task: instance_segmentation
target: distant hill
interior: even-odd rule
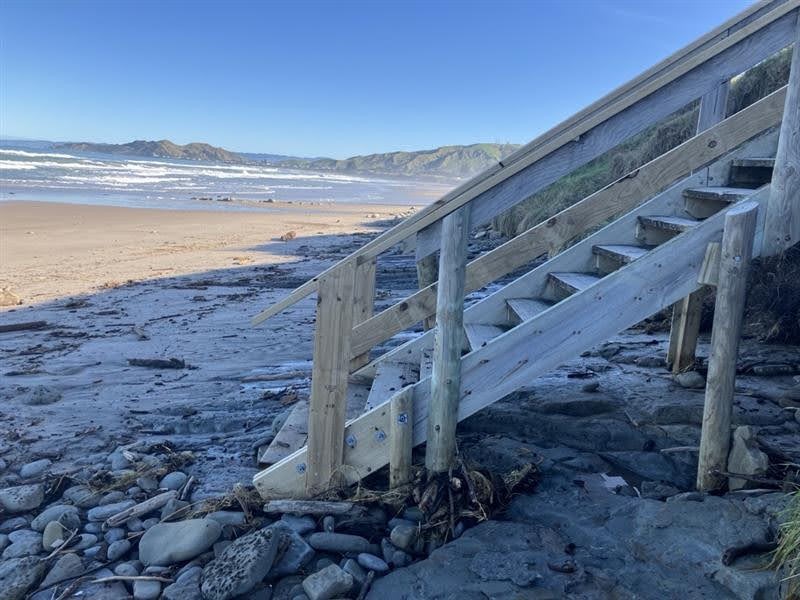
[[[248,161],[240,155],[205,143],[191,143],[184,145],[178,145],[168,140],[152,141],[139,140],[123,144],[112,144],[83,142],[75,143],[59,143],[54,145],[55,149],[76,152],[90,152],[152,158],[169,158],[215,162],[236,163],[243,163]]]
[[[397,176],[456,178],[465,178],[476,174],[512,153],[520,145],[510,144],[480,143],[466,146],[460,145],[439,147],[435,149],[412,152],[396,152],[358,156],[340,160],[326,158],[318,159],[299,159],[282,161],[281,166],[286,167],[324,171],[340,171]]]

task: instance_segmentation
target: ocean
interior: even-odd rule
[[[179,210],[258,210],[273,202],[302,202],[315,203],[342,202],[420,206],[430,203],[448,191],[448,185],[344,174],[285,169],[276,164],[238,165],[154,158],[150,159],[98,154],[73,154],[28,146],[0,147],[0,201],[31,200]]]

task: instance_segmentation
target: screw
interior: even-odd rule
[[[403,412],[398,415],[397,419],[398,423],[402,424],[406,424],[408,421],[408,417],[407,413]]]
[[[355,448],[357,444],[357,440],[355,436],[351,434],[346,437],[345,441],[346,445],[350,448]]]
[[[384,431],[382,430],[378,430],[375,434],[375,438],[377,442],[382,442],[386,439],[386,435]]]
[[[304,473],[306,470],[306,465],[305,463],[301,463],[296,466],[296,471],[300,474]]]

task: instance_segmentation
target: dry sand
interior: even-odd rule
[[[20,296],[26,305],[107,288],[131,280],[137,281],[245,265],[282,263],[292,259],[290,255],[300,244],[323,245],[330,242],[329,235],[375,230],[377,222],[409,212],[409,206],[385,206],[350,204],[276,204],[258,211],[176,211],[22,201],[0,203],[0,289],[5,288]],[[298,238],[288,244],[277,239],[287,231],[295,231]]]

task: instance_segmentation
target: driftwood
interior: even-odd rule
[[[175,358],[163,359],[152,358],[148,359],[134,358],[129,358],[128,362],[130,366],[134,366],[161,369],[181,369],[186,368],[186,364],[183,360]]]
[[[136,581],[155,581],[165,583],[171,583],[175,580],[169,578],[157,576],[150,576],[146,575],[140,576],[127,576],[115,575],[92,580],[92,583],[108,583],[113,582]]]
[[[340,515],[363,511],[363,508],[350,502],[339,502],[308,500],[274,500],[266,503],[264,507],[264,512],[269,513],[283,513],[317,515]]]
[[[30,322],[15,323],[4,325],[0,325],[0,333],[41,329],[48,326],[47,321],[34,321]]]
[[[177,491],[168,491],[153,497],[118,513],[110,517],[106,520],[106,524],[111,527],[119,525],[132,518],[147,514],[164,506],[171,500],[177,497]]]
[[[308,378],[310,374],[308,371],[301,371],[298,370],[294,371],[282,373],[258,374],[246,376],[241,379],[242,382],[260,382],[282,380],[291,380],[299,378]]]
[[[141,326],[133,326],[132,331],[137,337],[141,341],[149,340],[150,338]]]
[[[778,545],[774,540],[773,542],[754,542],[737,546],[733,546],[726,549],[722,555],[721,560],[724,565],[729,566],[739,557],[754,554],[761,554],[774,551]]]

